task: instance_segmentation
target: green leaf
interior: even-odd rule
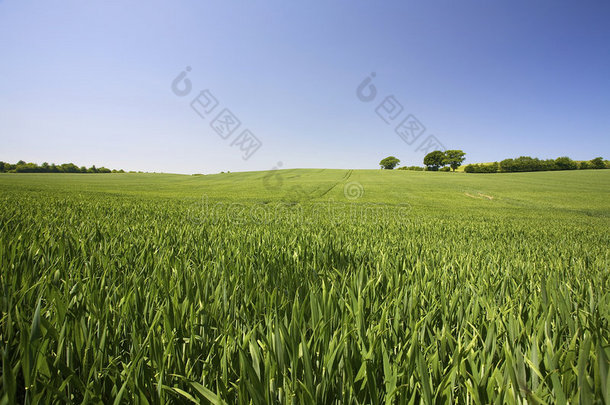
[[[213,392],[199,383],[192,381],[188,381],[188,384],[192,386],[198,393],[202,395],[202,396],[213,404],[218,405],[224,404],[224,402]]]
[[[32,323],[31,327],[30,336],[30,343],[33,343],[38,340],[42,338],[41,323],[40,317],[41,305],[41,299],[39,299],[37,304]]]

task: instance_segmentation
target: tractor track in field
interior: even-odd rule
[[[329,188],[321,194],[320,193],[319,197],[322,197],[329,193],[330,191],[338,185],[348,180],[351,176],[353,172],[353,169],[349,169],[345,174],[339,181],[334,184]]]

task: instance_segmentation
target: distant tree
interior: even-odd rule
[[[558,168],[555,160],[550,159],[545,161],[527,156],[521,156],[515,159],[505,159],[500,162],[500,168],[502,172],[522,172],[546,170],[557,170]]]
[[[499,168],[499,163],[497,162],[492,162],[494,163],[486,164],[469,164],[465,166],[464,171],[467,173],[494,173],[498,172]]]
[[[557,160],[551,159],[542,160],[534,159],[539,162],[539,166],[534,170],[547,171],[560,170],[560,168],[557,163]]]
[[[444,160],[446,155],[441,151],[437,150],[429,153],[425,156],[423,162],[427,167],[427,171],[438,171],[439,168],[445,165]]]
[[[38,167],[36,164],[32,163],[18,163],[16,167],[15,171],[19,173],[32,173],[37,172]]]
[[[60,166],[62,172],[67,173],[76,173],[80,172],[80,170],[77,166],[72,163],[65,163]]]
[[[596,157],[590,161],[592,169],[603,169],[605,168],[605,164],[603,158],[601,157]]]
[[[465,159],[465,153],[461,150],[446,150],[444,153],[444,158],[443,163],[450,166],[454,172],[462,163]]]
[[[400,167],[396,170],[403,170],[420,171],[424,171],[424,167],[418,166],[404,166]]]
[[[499,162],[499,164],[501,171],[506,172],[510,172],[515,171],[517,170],[514,170],[515,165],[514,164],[514,159],[510,158],[508,158]]]
[[[584,161],[578,162],[574,161],[568,157],[559,157],[555,159],[549,159],[543,160],[526,156],[521,156],[514,159],[505,159],[499,162],[499,168],[497,162],[493,165],[501,172],[520,172],[543,171],[568,170],[598,168],[604,168],[606,164],[601,157],[596,158],[590,161]],[[479,164],[467,165],[466,172],[475,173],[489,173],[491,168],[487,165]]]
[[[34,163],[27,163],[23,161],[19,161],[16,166],[14,170],[18,173],[34,173],[38,171],[39,167]]]
[[[5,172],[5,162],[1,161],[0,162],[0,173]]]
[[[400,160],[393,156],[389,156],[381,160],[379,164],[382,169],[392,170],[393,169],[400,163]]]
[[[556,167],[557,165],[558,170],[573,170],[578,168],[578,167],[577,163],[572,160],[568,157],[558,157],[555,161]]]

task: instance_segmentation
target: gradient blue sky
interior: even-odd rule
[[[405,142],[374,113],[384,96],[393,95],[404,107],[403,115],[414,114],[427,128],[425,135],[435,135],[447,149],[464,149],[468,162],[492,161],[526,154],[546,158],[567,155],[575,159],[610,158],[610,3],[606,1],[362,1],[118,2],[0,0],[0,160],[104,165],[111,168],[182,173],[267,170],[282,162],[282,167],[377,168],[380,158],[394,154],[406,165],[421,164],[423,153]],[[264,144],[248,161],[229,140],[221,139],[210,126],[211,117],[202,120],[190,107],[190,101],[203,89],[209,89],[224,108],[229,108],[243,122],[240,129],[249,128]],[[170,90],[171,82],[187,65],[193,68],[188,76],[194,89],[188,97],[178,97]],[[378,99],[365,104],[356,97],[356,87],[373,71]]]

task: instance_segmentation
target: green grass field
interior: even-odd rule
[[[2,373],[0,403],[284,403],[307,404],[486,403],[610,403],[610,285],[608,268],[610,239],[610,169],[500,174],[475,174],[401,171],[308,169],[193,176],[162,174],[0,174],[0,260]]]

